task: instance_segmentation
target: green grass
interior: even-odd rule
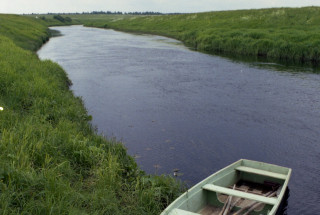
[[[126,150],[122,144],[97,135],[89,123],[91,118],[84,107],[81,99],[74,96],[69,89],[70,81],[62,68],[57,64],[47,60],[41,61],[33,51],[48,39],[47,22],[30,17],[24,17],[12,15],[0,15],[0,106],[4,108],[0,113],[0,214],[134,214],[157,214],[180,193],[183,186],[171,177],[146,175],[140,170],[132,157],[128,156]]]
[[[319,64],[320,60],[320,7],[306,7],[304,8],[281,8],[250,10],[211,12],[191,14],[150,16],[102,15],[79,15],[72,18],[81,22],[88,26],[106,28],[110,28],[123,31],[156,34],[175,38],[182,41],[187,45],[197,50],[216,53],[246,56],[255,56],[264,58],[274,61],[278,60],[297,63],[306,63]]]
[[[15,15],[0,15],[0,35],[10,38],[16,45],[26,49],[34,51],[38,49],[42,44],[48,40],[49,36],[49,32],[45,24],[41,24],[35,19],[30,17],[26,17],[22,20],[21,16]],[[32,28],[29,27],[32,26]]]

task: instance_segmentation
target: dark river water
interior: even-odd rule
[[[52,38],[38,53],[41,59],[50,59],[60,64],[66,71],[73,84],[72,89],[75,95],[82,97],[89,114],[93,116],[92,122],[102,134],[110,138],[115,137],[123,142],[131,155],[135,157],[140,167],[148,173],[169,174],[177,167],[183,175],[179,177],[192,185],[225,166],[241,158],[251,159],[291,167],[293,172],[289,185],[289,195],[286,213],[290,215],[320,214],[320,75],[300,72],[309,69],[286,67],[276,64],[254,63],[240,63],[224,58],[191,51],[176,40],[158,36],[128,34],[109,30],[72,26],[52,28],[60,31],[64,36]]]

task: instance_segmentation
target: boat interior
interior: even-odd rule
[[[190,197],[185,205],[181,205],[180,209],[176,209],[174,214],[180,215],[231,215],[268,215],[274,206],[279,204],[278,197],[287,177],[286,172],[278,173],[266,170],[241,165],[229,171],[223,171],[209,181],[204,181],[204,183],[200,185],[203,188],[199,191],[194,193],[190,193]],[[192,208],[192,211],[187,209]]]
[[[198,214],[205,215],[219,215],[223,207],[228,204],[228,201],[230,201],[230,210],[225,214],[233,214],[243,208],[250,208],[255,205],[254,209],[247,214],[253,215],[258,214],[267,214],[268,211],[270,211],[273,205],[270,205],[266,203],[260,202],[242,197],[237,197],[233,196],[232,198],[228,200],[229,196],[228,194],[213,192],[209,189],[205,191],[207,196],[207,204],[203,208],[198,211]],[[263,197],[274,192],[276,192],[280,185],[268,182],[262,184],[248,181],[240,180],[235,184],[234,189],[232,185],[227,188],[248,194],[252,194],[257,195]],[[248,211],[244,210],[244,214]],[[240,211],[239,214],[243,214]],[[238,195],[241,196],[241,194]]]

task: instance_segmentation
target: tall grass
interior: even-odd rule
[[[197,50],[206,51],[217,53],[227,53],[245,56],[257,56],[266,58],[272,60],[279,60],[298,63],[308,63],[319,64],[320,60],[320,41],[319,36],[320,7],[306,7],[304,8],[282,8],[212,12],[190,14],[174,15],[146,16],[105,16],[105,21],[101,16],[97,18],[87,15],[83,18],[78,16],[74,18],[80,20],[88,26],[92,26],[106,28],[111,28],[124,31],[157,34],[172,37],[182,41]]]
[[[29,50],[34,50],[47,40],[49,35],[44,21],[32,18],[9,15],[0,15],[0,106],[4,108],[0,113],[0,214],[157,214],[181,192],[182,185],[171,177],[145,175],[137,166],[132,157],[128,156],[126,150],[121,143],[98,136],[89,123],[91,117],[87,113],[80,98],[75,97],[69,89],[70,81],[61,67],[50,61],[41,61],[34,52]]]

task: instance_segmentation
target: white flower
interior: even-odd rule
[[[2,107],[0,107],[0,111],[3,111],[5,109]]]

